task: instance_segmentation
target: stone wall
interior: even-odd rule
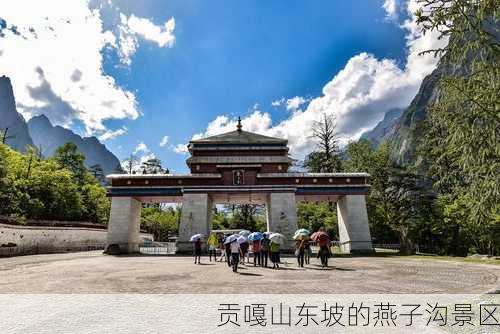
[[[9,225],[0,223],[0,256],[7,256],[29,254],[51,253],[62,252],[95,250],[104,249],[108,231],[104,228],[68,227],[40,226],[31,226]],[[142,235],[148,237],[150,235]]]

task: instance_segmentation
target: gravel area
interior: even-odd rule
[[[279,270],[255,267],[251,265],[241,266],[238,274],[233,273],[225,263],[211,262],[204,256],[201,266],[193,264],[191,257],[173,256],[108,256],[96,251],[90,252],[28,256],[8,258],[0,258],[0,293],[183,293],[187,294],[208,293],[350,293],[480,293],[500,291],[500,266],[484,264],[474,264],[456,261],[431,260],[400,257],[352,257],[332,258],[328,269],[321,269],[316,259],[311,259],[312,263],[304,268],[297,268],[295,258],[283,258],[284,263]]]

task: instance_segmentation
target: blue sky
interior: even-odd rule
[[[183,157],[157,146],[162,135],[168,135],[172,143],[186,142],[193,134],[201,132],[214,117],[220,114],[235,116],[248,114],[256,102],[276,120],[287,117],[287,109],[271,107],[271,102],[284,97],[319,95],[323,86],[338,72],[353,55],[366,51],[380,58],[391,57],[403,63],[405,59],[405,45],[404,32],[392,23],[385,20],[385,14],[380,1],[323,1],[320,7],[313,1],[180,1],[146,1],[152,5],[132,6],[133,1],[124,2],[120,7],[144,17],[150,17],[156,22],[163,22],[173,15],[176,21],[176,42],[174,48],[160,49],[143,45],[135,55],[130,69],[123,70],[114,66],[113,62],[108,63],[105,70],[113,75],[120,84],[136,91],[143,117],[126,123],[130,133],[108,144],[113,151],[123,155],[129,153],[141,140],[167,164],[177,171],[184,167]]]
[[[47,116],[54,122],[73,129],[82,134],[100,136],[110,150],[122,159],[135,151],[139,158],[154,155],[163,161],[164,165],[177,172],[187,171],[181,147],[194,136],[200,137],[234,129],[234,119],[241,115],[248,130],[289,138],[293,155],[298,158],[315,148],[308,138],[306,125],[323,112],[335,114],[339,123],[339,134],[344,142],[355,139],[364,131],[375,125],[390,108],[407,106],[423,77],[431,71],[436,62],[418,59],[414,65],[415,47],[425,37],[416,35],[407,3],[390,0],[349,1],[345,0],[325,1],[274,0],[270,1],[205,1],[201,0],[83,1],[79,6],[64,8],[41,8],[49,19],[41,20],[36,8],[31,8],[34,16],[21,18],[20,13],[11,7],[0,11],[0,18],[25,30],[24,41],[8,31],[3,42],[0,38],[0,70],[12,77],[19,110],[29,119],[45,102],[54,104]],[[39,61],[23,55],[27,70],[13,69],[9,64],[8,52],[14,48],[55,45],[60,42],[62,47],[55,57],[49,53]],[[42,80],[49,82],[56,96],[74,108],[63,115],[54,101],[38,101],[25,92],[26,88],[36,86]],[[75,37],[74,51],[61,36],[70,31]],[[161,147],[160,142],[166,135],[169,140]],[[28,27],[35,27],[36,36]]]

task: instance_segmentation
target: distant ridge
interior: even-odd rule
[[[8,128],[7,132],[6,141],[5,143],[14,149],[23,152],[25,151],[27,146],[33,146],[33,142],[24,118],[21,114],[17,112],[15,100],[10,79],[5,76],[0,76],[0,140],[2,140],[4,131]]]
[[[44,156],[52,156],[58,147],[68,142],[72,142],[78,147],[79,151],[85,155],[85,165],[88,167],[95,165],[100,165],[103,170],[104,174],[111,174],[120,166],[120,162],[116,156],[106,148],[104,144],[100,143],[96,137],[81,137],[70,130],[59,126],[53,126],[48,118],[44,115],[32,117],[28,122],[29,132],[34,143],[38,147],[40,147]]]

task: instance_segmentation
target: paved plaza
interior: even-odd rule
[[[297,268],[295,258],[283,258],[284,265],[278,270],[254,267],[253,265],[241,266],[238,274],[233,274],[225,263],[208,262],[208,258],[203,256],[202,265],[193,265],[191,257],[171,256],[108,256],[96,251],[92,252],[40,255],[6,258],[0,258],[0,293],[267,293],[482,293],[500,290],[500,266],[496,265],[399,257],[340,257],[331,259],[329,268],[323,271],[315,258],[305,269]]]

